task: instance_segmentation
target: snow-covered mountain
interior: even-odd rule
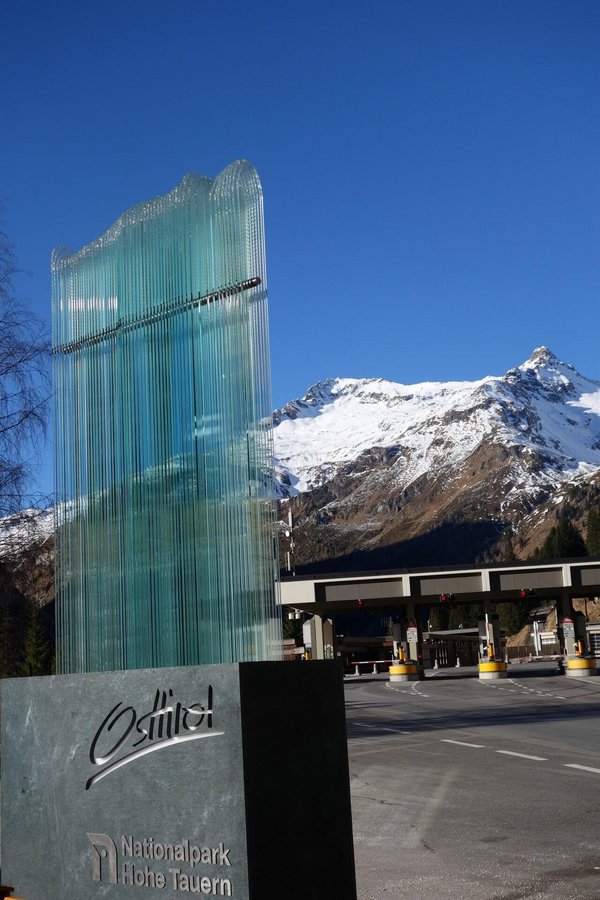
[[[39,509],[35,508],[29,508],[0,519],[0,559],[20,552],[34,545],[40,545],[54,534],[54,508]]]
[[[424,383],[408,386],[378,379],[331,379],[313,386],[302,399],[293,401],[274,413],[276,468],[281,498],[291,497],[299,518],[345,530],[349,548],[371,546],[415,536],[446,522],[496,521],[499,528],[508,523],[517,530],[540,505],[549,500],[557,502],[570,485],[586,483],[600,473],[600,382],[583,377],[573,366],[558,359],[547,347],[540,347],[525,363],[501,376],[489,376],[475,382]]]

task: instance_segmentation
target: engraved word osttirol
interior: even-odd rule
[[[223,731],[213,731],[213,689],[210,684],[207,689],[207,699],[205,705],[198,702],[185,705],[179,701],[172,703],[173,691],[156,691],[153,708],[141,714],[132,706],[119,701],[104,718],[91,743],[89,757],[92,765],[103,767],[86,781],[86,790],[111,773],[145,755],[183,742],[223,735]]]

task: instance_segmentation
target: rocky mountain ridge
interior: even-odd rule
[[[524,363],[501,376],[488,376],[476,382],[427,383],[407,386],[377,379],[332,379],[313,386],[302,399],[291,402],[273,414],[279,497],[291,505],[296,525],[296,551],[299,564],[329,560],[371,556],[375,565],[469,562],[506,553],[508,542],[518,556],[539,545],[568,497],[593,498],[600,475],[600,382],[582,376],[573,366],[558,359],[547,347],[540,347]]]

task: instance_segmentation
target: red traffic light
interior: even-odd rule
[[[530,588],[531,589],[521,589],[519,592],[519,596],[522,598],[526,598],[526,597],[535,595],[535,590]]]
[[[361,599],[357,599],[357,604],[360,608],[361,607],[364,605],[364,601]]]
[[[440,597],[440,601],[442,602],[446,602],[453,601],[454,599],[454,594],[449,593],[447,594],[441,594]]]

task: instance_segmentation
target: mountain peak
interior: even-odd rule
[[[547,346],[543,345],[534,350],[529,358],[524,362],[520,368],[525,369],[531,369],[550,368],[558,366],[565,366],[572,369],[573,367],[565,363],[556,356]]]
[[[539,346],[525,363],[501,376],[490,376],[475,382],[453,382],[404,385],[380,379],[331,378],[313,385],[300,400],[294,400],[274,412],[276,467],[284,491],[305,492],[329,482],[339,473],[349,474],[364,463],[365,471],[372,467],[371,457],[394,459],[393,488],[404,491],[432,472],[462,471],[473,454],[491,445],[504,447],[507,457],[530,460],[540,471],[533,475],[526,464],[517,463],[511,489],[515,495],[537,489],[545,477],[547,483],[579,477],[582,470],[600,469],[600,384],[585,378],[545,346]]]
[[[534,374],[538,381],[545,383],[549,381],[554,382],[558,380],[565,383],[581,376],[571,364],[563,361],[546,346],[542,345],[534,350],[531,355],[516,371],[521,373]]]
[[[543,345],[534,350],[531,355],[519,368],[522,369],[566,369],[573,373],[579,374],[573,365],[560,359],[551,349]]]
[[[551,362],[558,361],[558,357],[547,346],[543,345],[533,350],[529,361],[544,362]]]

